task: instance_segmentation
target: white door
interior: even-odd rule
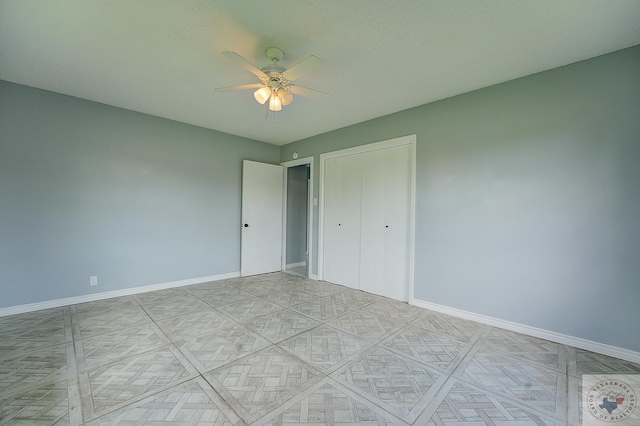
[[[362,184],[361,253],[360,263],[361,290],[380,295],[385,295],[384,278],[385,199],[385,149],[363,153]]]
[[[363,153],[362,184],[362,202],[361,257],[360,262],[361,290],[393,298],[397,300],[408,301],[408,296],[410,241],[410,212],[411,148],[409,144]]]
[[[411,218],[411,188],[412,150],[410,145],[404,145],[385,150],[385,190],[384,217],[385,225],[384,248],[384,288],[383,295],[398,300],[409,301],[409,278],[411,250],[410,246]]]
[[[361,174],[362,158],[358,155],[353,155],[327,160],[325,164],[325,205],[324,228],[324,264],[323,279],[326,281],[358,289],[360,281],[360,226],[361,204]]]
[[[342,218],[342,194],[343,170],[341,158],[330,159],[325,162],[325,177],[324,192],[325,196],[324,233],[324,248],[323,252],[324,262],[324,280],[329,282],[338,284],[343,281],[342,274],[342,235],[340,226]]]
[[[277,271],[281,271],[283,206],[283,184],[284,168],[278,165],[268,164],[244,160],[243,165],[242,196],[241,265],[241,276],[247,276]]]

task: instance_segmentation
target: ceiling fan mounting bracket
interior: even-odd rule
[[[284,52],[280,49],[276,47],[271,47],[267,49],[267,54],[268,56],[274,64],[276,64],[282,59]]]

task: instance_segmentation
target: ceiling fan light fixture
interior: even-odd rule
[[[278,94],[274,93],[269,100],[269,110],[276,112],[282,110],[282,103],[280,99],[277,95]]]
[[[261,104],[265,104],[271,95],[271,90],[267,87],[266,86],[259,89],[254,92],[254,96],[255,100]]]
[[[281,88],[277,90],[277,95],[281,102],[282,106],[286,106],[290,104],[292,102],[293,98],[292,94],[287,90],[285,88]]]

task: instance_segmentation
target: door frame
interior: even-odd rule
[[[326,160],[336,158],[405,145],[411,145],[410,201],[409,258],[409,266],[408,301],[411,305],[414,300],[414,271],[415,241],[416,167],[416,134],[412,134],[396,138],[326,153],[320,154],[319,185],[319,212],[318,235],[318,272],[317,276],[318,280],[323,280],[324,270],[324,231],[325,187],[325,176]]]
[[[284,168],[283,204],[282,245],[282,271],[286,271],[286,250],[287,232],[286,228],[287,222],[287,195],[288,173],[288,168],[303,165],[309,165],[309,172],[310,178],[308,183],[307,218],[307,262],[308,278],[314,279],[312,272],[313,260],[312,252],[313,246],[313,236],[312,232],[313,220],[313,187],[314,172],[313,165],[313,157],[307,157],[280,163]]]

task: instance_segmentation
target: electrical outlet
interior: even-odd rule
[[[90,286],[97,286],[98,284],[98,277],[96,276],[90,276]]]

